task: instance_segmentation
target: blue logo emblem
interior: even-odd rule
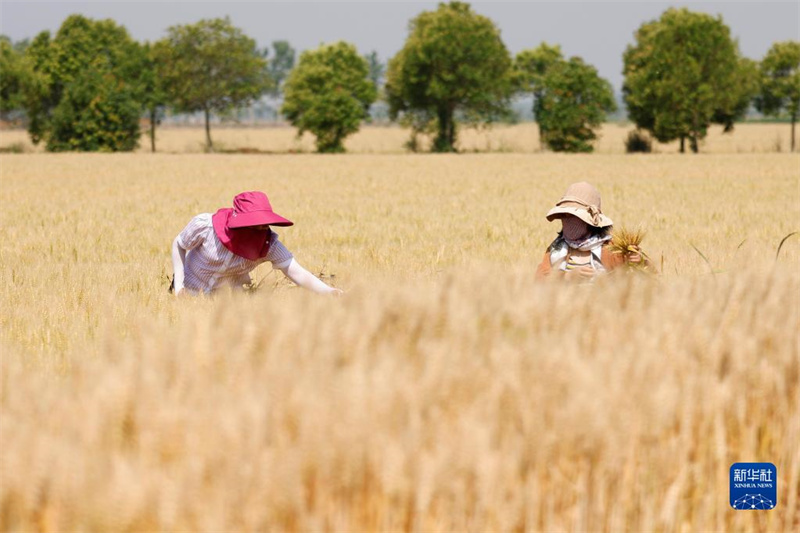
[[[773,463],[734,463],[730,468],[730,505],[737,510],[771,510],[777,505],[777,469]]]

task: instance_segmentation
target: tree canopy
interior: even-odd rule
[[[535,49],[523,50],[515,57],[514,64],[515,87],[519,92],[532,94],[534,99],[533,106],[533,115],[537,122],[539,130],[540,146],[544,146],[545,131],[542,123],[539,119],[541,112],[540,108],[544,91],[544,79],[546,71],[555,64],[563,61],[563,56],[559,45],[551,46],[544,42]]]
[[[489,18],[474,13],[468,4],[460,2],[441,3],[436,11],[423,12],[411,21],[409,34],[404,46],[389,62],[385,89],[392,119],[405,114],[405,119],[416,131],[437,130],[432,149],[442,152],[454,151],[457,133],[456,114],[465,121],[472,122],[491,120],[505,114],[512,89],[512,61],[509,53],[501,39],[499,30]]]
[[[270,92],[275,98],[281,94],[283,84],[295,64],[295,58],[296,54],[294,49],[286,40],[281,40],[272,42],[273,56],[269,61],[269,65],[268,69],[273,85]]]
[[[368,64],[369,72],[369,77],[378,91],[380,91],[386,68],[385,64],[381,62],[377,52],[373,50],[373,51],[365,55],[364,57]]]
[[[210,116],[212,112],[225,114],[234,108],[250,104],[275,85],[269,75],[266,54],[258,49],[254,40],[232,25],[228,17],[213,19],[204,19],[194,24],[173,26],[168,29],[167,36],[156,44],[154,51],[159,76],[175,109],[181,112],[204,112],[205,116],[207,149],[213,149],[210,133]]]
[[[597,138],[596,131],[602,124],[607,113],[616,110],[616,105],[611,84],[599,76],[595,68],[584,63],[582,59],[574,57],[567,61],[563,60],[552,63],[545,71],[541,84],[542,89],[536,107],[536,119],[542,127],[544,141],[553,151],[578,152],[589,152],[593,150],[592,141]]]
[[[766,115],[779,116],[784,112],[789,116],[791,123],[791,150],[795,151],[795,124],[800,113],[800,42],[794,41],[786,41],[773,44],[760,64],[760,73],[761,79],[760,90],[755,101],[757,109]]]
[[[25,54],[30,70],[24,91],[25,106],[29,121],[29,132],[34,143],[45,140],[48,150],[101,150],[105,151],[132,150],[138,143],[142,94],[139,79],[142,68],[142,54],[138,43],[131,38],[125,29],[111,20],[95,21],[79,15],[72,15],[63,22],[55,37],[51,40],[49,32],[41,32],[26,49]]]
[[[752,82],[752,64],[740,58],[737,42],[731,38],[730,31],[721,18],[682,9],[671,8],[664,12],[659,20],[645,23],[636,31],[636,43],[628,46],[623,56],[625,77],[623,91],[630,118],[641,128],[649,130],[658,141],[664,142],[681,139],[681,152],[684,148],[684,139],[689,139],[691,148],[695,153],[699,150],[698,142],[705,137],[709,126],[713,122],[722,123],[728,131],[732,129],[734,121],[742,116],[746,110],[755,87]]]
[[[343,152],[344,148],[342,143],[345,137],[359,130],[361,121],[367,117],[369,107],[377,96],[377,91],[368,76],[369,68],[366,60],[359,54],[353,45],[343,42],[324,45],[315,50],[303,52],[297,66],[289,75],[284,88],[285,96],[282,112],[292,124],[299,129],[299,135],[308,130],[315,135],[318,152]]]
[[[6,36],[0,36],[0,113],[5,114],[11,112],[21,110],[24,106],[23,86],[27,77],[27,69],[24,63],[24,56]]]
[[[159,70],[157,50],[149,41],[142,46],[143,64],[140,80],[143,106],[149,120],[151,151],[156,152],[155,132],[156,127],[164,113],[165,109],[169,104],[169,96],[163,80],[159,75]]]

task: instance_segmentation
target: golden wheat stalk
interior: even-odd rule
[[[648,270],[647,261],[649,258],[645,252],[641,249],[641,243],[646,233],[640,227],[633,230],[622,227],[612,231],[612,239],[609,246],[612,253],[622,255],[626,258],[625,264],[630,269],[644,271]],[[631,262],[626,259],[637,252],[643,260],[637,262]]]

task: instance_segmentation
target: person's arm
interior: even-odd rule
[[[292,258],[286,265],[277,266],[276,268],[280,270],[293,282],[299,286],[317,293],[324,294],[342,294],[342,290],[329,286],[301,266],[297,261]]]
[[[640,246],[635,246],[636,251],[630,254],[625,257],[626,262],[631,263],[643,263],[645,268],[654,274],[658,274],[658,271],[655,266],[644,253],[642,253]]]
[[[639,246],[634,246],[635,250],[629,252],[625,254],[611,252],[606,246],[602,251],[602,263],[606,270],[610,272],[625,264],[639,264],[644,263],[644,266],[651,272],[657,274],[657,270],[650,260],[643,254]]]
[[[592,267],[587,265],[571,271],[564,272],[556,269],[555,274],[560,278],[573,279],[578,277],[583,278],[591,278],[596,274]],[[542,260],[542,261],[539,265],[535,274],[535,279],[540,281],[549,278],[554,272],[551,264],[550,253],[546,251]]]
[[[552,270],[550,262],[550,256],[549,252],[545,252],[544,256],[536,271],[535,278],[539,280],[543,279],[549,276]]]
[[[610,273],[622,266],[627,262],[626,255],[620,253],[612,252],[609,245],[605,244],[601,250],[601,263],[608,273]]]
[[[173,280],[174,286],[174,294],[177,295],[184,289],[184,279],[185,275],[184,270],[185,258],[186,250],[179,245],[179,237],[177,237],[173,240],[172,247],[172,259],[174,276]]]
[[[589,265],[585,265],[573,270],[565,271],[558,270],[554,271],[551,265],[550,251],[547,251],[538,267],[534,278],[540,281],[548,278],[555,273],[560,279],[564,279],[572,281],[584,281],[593,278],[596,274],[595,269]]]
[[[186,252],[194,249],[201,245],[208,231],[213,231],[211,223],[211,215],[206,213],[193,217],[187,225],[172,242],[172,254],[173,270],[174,274],[173,285],[174,294],[177,295],[183,291],[185,279],[185,270]]]

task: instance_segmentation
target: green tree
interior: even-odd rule
[[[281,111],[293,125],[299,129],[298,135],[308,130],[315,135],[318,152],[344,152],[343,141],[346,136],[358,131],[361,121],[366,118],[369,107],[376,99],[377,91],[368,77],[369,72],[366,60],[360,56],[353,45],[343,42],[325,45],[315,50],[303,52],[296,68],[290,73],[285,85],[285,98]]]
[[[515,57],[514,66],[515,86],[519,92],[533,94],[533,113],[539,129],[540,148],[544,147],[545,130],[539,118],[541,114],[540,108],[544,91],[544,75],[552,65],[563,61],[563,56],[559,45],[551,46],[544,42],[535,49],[523,50]]]
[[[47,149],[51,151],[131,151],[137,147],[140,134],[139,122],[142,108],[141,103],[128,91],[124,89],[119,81],[109,74],[89,69],[75,78],[75,82],[65,90],[58,104],[52,111]]]
[[[214,150],[210,132],[210,117],[212,112],[224,114],[235,108],[251,104],[274,86],[268,72],[268,63],[263,52],[258,49],[254,40],[232,25],[228,17],[221,19],[202,20],[194,24],[173,26],[168,29],[166,37],[154,46],[158,74],[170,101],[177,111],[186,112],[202,111],[205,117],[206,145],[209,151]]]
[[[25,106],[29,121],[28,128],[34,144],[45,139],[48,150],[112,151],[133,149],[138,145],[141,102],[139,79],[142,69],[142,57],[138,44],[130,37],[125,29],[111,20],[95,21],[79,15],[72,15],[63,22],[55,37],[51,40],[49,32],[41,32],[26,49],[25,56],[31,70],[24,89]]]
[[[148,43],[142,45],[141,52],[143,56],[143,67],[140,78],[140,89],[144,108],[149,120],[149,133],[151,145],[151,152],[156,152],[156,142],[155,138],[156,128],[160,121],[169,102],[169,98],[162,79],[159,75],[158,55],[158,47]]]
[[[24,100],[23,87],[28,76],[28,71],[23,56],[7,37],[0,35],[0,113],[5,117],[8,113],[22,110],[24,106]]]
[[[25,60],[28,66],[28,74],[23,83],[22,90],[23,105],[28,118],[28,133],[33,143],[37,144],[47,137],[49,116],[57,104],[63,90],[60,83],[55,85],[54,81],[58,76],[54,71],[52,41],[49,31],[42,31],[35,37],[25,51]]]
[[[0,42],[5,42],[9,44],[14,50],[20,54],[23,54],[30,43],[30,39],[26,38],[20,40],[15,43],[6,35],[0,34]]]
[[[611,84],[599,76],[595,67],[585,64],[579,57],[574,57],[567,61],[555,61],[547,68],[541,81],[541,89],[537,111],[537,119],[544,133],[544,141],[553,151],[578,152],[590,152],[594,149],[591,143],[596,137],[595,130],[600,127],[608,112],[616,111],[616,105]]]
[[[377,51],[372,51],[371,53],[364,56],[364,57],[368,64],[369,72],[368,76],[379,93],[386,68],[385,64],[380,61]]]
[[[269,61],[268,71],[273,82],[273,86],[270,92],[275,97],[280,96],[283,84],[295,64],[295,57],[296,53],[293,47],[285,40],[275,41],[272,44],[274,55]]]
[[[688,139],[693,153],[699,150],[698,142],[706,136],[708,128],[712,122],[722,123],[729,132],[734,122],[745,113],[753,89],[751,65],[741,60],[736,40],[731,38],[730,30],[720,18],[683,9],[671,8],[664,12],[659,20],[645,23],[636,32],[636,44],[628,46],[623,56],[625,77],[623,92],[629,115],[639,128],[649,130],[660,143],[680,139],[681,152],[685,152],[684,141]]]
[[[760,90],[755,101],[757,109],[766,115],[777,116],[784,112],[789,116],[791,123],[791,151],[795,151],[795,127],[800,111],[800,42],[794,41],[786,41],[773,44],[760,64],[760,73],[761,77]]]
[[[27,48],[30,43],[30,39],[29,38],[25,38],[21,40],[20,40],[13,44],[14,48],[20,53],[23,54]]]
[[[382,92],[382,88],[383,80],[386,69],[385,63],[381,62],[377,52],[374,50],[368,54],[364,55],[364,59],[367,61],[369,72],[368,77],[375,87],[376,89],[377,99],[383,99]],[[372,123],[373,117],[372,106],[366,120],[368,123]]]
[[[424,12],[411,21],[409,35],[403,48],[389,62],[385,88],[392,120],[403,114],[406,123],[411,125],[414,132],[437,129],[432,150],[440,152],[454,151],[457,135],[456,116],[472,123],[492,120],[506,113],[512,86],[512,61],[509,53],[501,39],[499,30],[489,18],[474,13],[468,4],[460,2],[440,3],[436,11]]]
[[[722,125],[725,133],[733,131],[735,122],[741,120],[746,114],[752,103],[754,96],[758,92],[759,80],[758,66],[756,62],[747,58],[740,57],[735,67],[731,77],[734,83],[732,87],[717,96],[717,106],[710,122]]]

